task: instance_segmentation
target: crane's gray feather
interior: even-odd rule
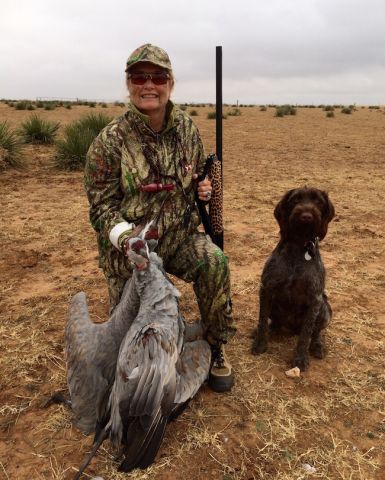
[[[102,324],[94,324],[91,320],[89,315],[85,292],[80,292],[73,297],[70,304],[69,317],[65,330],[65,348],[67,367],[67,380],[72,404],[74,424],[86,434],[93,432],[97,421],[104,413],[106,395],[112,386],[115,375],[116,363],[121,341],[135,318],[139,308],[139,296],[135,284],[135,280],[133,277],[125,286],[121,300],[108,321]]]

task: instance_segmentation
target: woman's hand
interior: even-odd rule
[[[198,198],[203,201],[208,201],[211,199],[212,191],[212,187],[211,182],[206,176],[206,178],[198,183],[197,191],[198,195]],[[199,175],[195,174],[194,173],[193,178],[193,179],[197,179]]]

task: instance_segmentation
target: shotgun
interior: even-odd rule
[[[205,202],[197,200],[197,204],[205,231],[211,238],[214,244],[223,250],[224,246],[223,209],[223,172],[222,149],[222,134],[223,136],[222,123],[223,116],[222,107],[222,47],[217,45],[216,50],[216,155],[212,154],[207,157],[206,163],[203,174],[198,179],[203,180],[208,174],[212,184],[212,195],[209,204],[209,213],[207,213]]]

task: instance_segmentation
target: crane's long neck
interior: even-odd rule
[[[140,304],[140,299],[137,286],[137,280],[136,273],[129,279],[124,288],[119,304],[117,305],[110,318],[107,325],[107,329],[112,331],[114,338],[121,338],[127,331],[130,327],[138,313]]]

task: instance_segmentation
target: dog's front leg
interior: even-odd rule
[[[260,289],[260,302],[259,321],[258,326],[255,332],[255,335],[251,351],[255,355],[263,353],[267,350],[269,329],[268,323],[268,319],[271,312],[272,299],[271,292],[262,285]]]
[[[302,325],[300,334],[296,349],[296,353],[294,358],[292,364],[297,367],[302,371],[306,370],[309,365],[309,349],[318,314],[321,306],[322,300],[320,296],[319,301],[314,301],[313,305],[310,305],[306,316],[305,317]]]

